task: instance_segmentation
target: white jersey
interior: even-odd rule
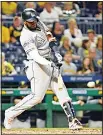
[[[48,42],[46,35],[46,31],[49,29],[41,22],[38,23],[39,28],[36,29],[38,30],[30,31],[24,24],[24,27],[21,33],[20,40],[21,44],[25,51],[27,56],[27,59],[30,59],[28,60],[32,59],[41,64],[47,65],[46,61],[42,58],[50,58],[51,48],[50,50],[49,44],[49,40]]]
[[[46,35],[43,29],[41,28],[40,30],[38,29],[34,31],[35,32],[29,30],[25,25],[23,29],[23,31],[22,29],[20,40],[23,47],[27,55],[27,58],[30,59],[28,54],[28,50],[29,51],[36,47],[40,55],[44,57],[49,57],[50,53],[50,49],[48,40],[47,39]],[[35,44],[31,46],[30,44],[32,43]]]

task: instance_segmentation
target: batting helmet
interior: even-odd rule
[[[30,22],[34,21],[38,21],[38,20],[37,16],[38,18],[36,11],[34,9],[30,8],[26,8],[22,13],[22,17],[23,21],[27,21]]]

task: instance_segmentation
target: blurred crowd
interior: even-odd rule
[[[61,71],[62,75],[88,75],[92,74],[101,73],[102,71],[102,37],[101,35],[97,35],[96,31],[93,29],[88,29],[86,30],[87,32],[85,37],[83,32],[82,34],[82,29],[79,28],[77,22],[76,18],[79,17],[93,17],[101,20],[102,18],[102,2],[88,2],[90,1],[84,2],[86,1],[80,2],[22,2],[15,2],[11,2],[7,1],[9,2],[2,2],[2,8],[1,12],[2,16],[2,39],[1,43],[2,47],[2,75],[13,75],[20,74],[20,75],[24,74],[23,69],[23,60],[26,59],[25,53],[22,48],[20,44],[19,38],[23,27],[23,23],[21,18],[21,14],[24,9],[27,8],[34,8],[37,12],[40,17],[40,18],[49,28],[53,35],[57,40],[59,44],[58,48],[59,48],[60,52],[63,57],[63,64],[61,68]],[[12,24],[7,25],[8,21],[8,19],[5,24],[4,18],[10,18],[8,17],[13,17],[13,19]],[[61,23],[60,18],[64,18],[67,17],[67,27],[66,27]]]

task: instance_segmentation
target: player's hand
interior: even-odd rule
[[[60,68],[62,65],[62,63],[56,63],[56,65],[60,70]]]
[[[58,62],[56,63],[52,62],[51,65],[51,67],[58,69],[60,69],[60,68],[62,65],[63,64]]]
[[[53,79],[57,79],[59,75],[59,67],[53,62],[51,63],[52,71],[52,77]]]
[[[56,63],[52,62],[51,67],[53,67],[52,72],[52,78],[54,78],[58,79],[59,74],[60,70],[60,68],[62,65],[62,63]]]
[[[58,65],[57,67],[56,63],[52,62],[51,65],[51,67],[58,69]]]

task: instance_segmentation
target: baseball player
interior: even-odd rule
[[[27,56],[27,61],[25,61],[25,71],[28,79],[29,79],[31,86],[31,94],[23,98],[19,103],[12,107],[11,107],[5,111],[5,116],[4,125],[6,129],[10,129],[12,126],[14,118],[19,115],[26,110],[32,107],[41,102],[44,97],[46,90],[50,87],[59,99],[59,102],[65,113],[67,117],[70,129],[80,129],[82,128],[82,124],[78,121],[75,115],[74,109],[71,102],[71,98],[68,95],[67,89],[66,88],[62,79],[62,86],[63,86],[62,90],[59,90],[58,80],[59,72],[59,68],[61,65],[62,58],[57,48],[57,42],[43,22],[41,22],[39,17],[37,15],[35,10],[31,8],[28,8],[24,10],[22,14],[22,18],[24,22],[24,26],[21,33],[20,41],[23,48],[24,49]],[[52,56],[53,56],[54,60],[51,60]]]

